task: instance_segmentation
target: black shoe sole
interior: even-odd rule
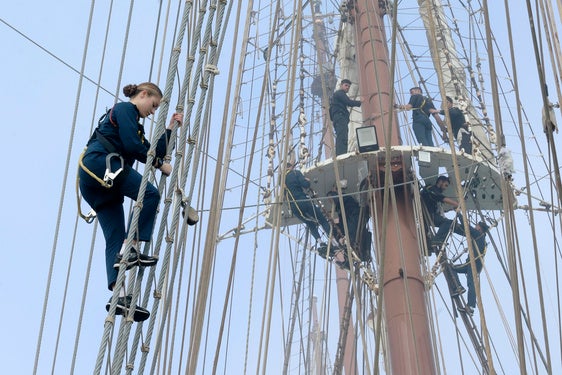
[[[139,265],[139,260],[137,257],[136,259],[133,263],[131,260],[131,256],[129,256],[129,260],[126,264],[126,270],[129,270],[134,267],[138,265]],[[122,257],[119,256],[115,259],[113,267],[118,270],[120,267],[122,261]]]
[[[129,252],[129,256],[128,260],[126,264],[126,270],[129,270],[139,264],[139,256],[135,248],[131,248]],[[114,269],[118,270],[123,260],[123,255],[121,254],[117,254],[113,265]]]
[[[136,322],[141,322],[147,320],[150,316],[150,315],[149,311],[139,306],[135,306],[135,310],[133,314],[133,320]],[[128,307],[123,305],[122,303],[118,302],[116,306],[115,315],[120,315],[125,316],[128,309]],[[106,311],[110,312],[109,311],[110,307],[110,302],[112,301],[109,301],[106,305]]]
[[[139,257],[138,261],[138,265],[142,267],[149,267],[157,265],[158,259],[157,257],[149,256],[141,254]]]

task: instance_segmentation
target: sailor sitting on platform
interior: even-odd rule
[[[311,235],[315,238],[317,242],[320,242],[321,236],[318,230],[319,225],[322,227],[327,237],[329,237],[331,232],[331,227],[327,219],[318,205],[314,204],[310,196],[304,191],[310,189],[310,180],[303,175],[300,171],[295,169],[293,163],[288,162],[285,180],[285,189],[286,199],[289,204],[293,215],[305,223],[310,231]]]

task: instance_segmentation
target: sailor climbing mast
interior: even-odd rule
[[[385,321],[388,333],[388,345],[391,370],[393,374],[432,374],[436,372],[425,299],[425,287],[420,268],[420,254],[416,237],[416,228],[410,194],[406,180],[410,174],[404,170],[403,159],[391,159],[390,147],[401,145],[397,119],[391,111],[393,86],[391,76],[392,66],[389,66],[390,59],[384,30],[383,19],[386,13],[385,2],[375,2],[367,0],[358,0],[351,11],[352,21],[355,26],[357,38],[357,57],[360,75],[360,89],[363,95],[363,125],[375,125],[380,146],[387,146],[385,159],[380,161],[379,170],[369,170],[376,184],[384,188],[384,193],[374,193],[379,236],[377,249],[379,262],[381,290]]]

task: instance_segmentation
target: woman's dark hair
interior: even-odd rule
[[[153,83],[149,82],[145,82],[138,85],[132,84],[127,85],[123,88],[123,92],[126,97],[133,98],[139,93],[146,90],[149,96],[159,96],[161,99],[163,96],[163,94],[159,87]]]

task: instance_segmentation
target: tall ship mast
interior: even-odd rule
[[[554,374],[562,372],[559,282],[560,181],[556,146],[560,75],[557,4],[543,0],[533,8],[522,2],[500,3],[428,0],[405,2],[361,0],[336,2],[304,1],[289,2],[172,1],[168,4],[92,5],[90,17],[106,14],[107,29],[93,23],[84,46],[104,39],[108,47],[124,51],[120,69],[101,67],[99,79],[80,73],[74,122],[92,123],[69,138],[68,160],[77,160],[103,109],[120,100],[121,71],[132,69],[129,44],[139,43],[150,29],[154,37],[151,68],[139,73],[163,88],[164,98],[157,113],[144,124],[153,144],[162,133],[172,112],[183,112],[185,123],[174,135],[167,157],[174,169],[168,177],[148,167],[142,178],[158,187],[162,197],[151,243],[143,250],[159,259],[156,267],[119,270],[136,303],[151,312],[144,323],[105,311],[103,236],[85,202],[62,195],[57,222],[73,222],[77,211],[84,214],[71,233],[56,227],[53,248],[71,248],[72,257],[53,251],[37,333],[32,373],[75,373],[376,374]],[[296,212],[287,194],[286,176],[293,167],[309,180],[308,200],[320,210],[331,228],[328,232],[318,223],[320,238],[315,240],[313,230]],[[428,215],[423,190],[437,184],[441,175],[450,181],[444,195],[459,206],[443,205],[443,217],[457,224],[464,234],[449,229],[441,246],[431,246],[438,230]],[[330,107],[343,79],[351,81],[347,96],[362,103],[350,108],[348,151],[336,156],[336,133]],[[433,145],[419,144],[411,117],[430,100],[439,114],[428,114]],[[470,150],[460,147],[447,98],[463,113]],[[466,262],[474,274],[475,308],[468,301],[467,277],[450,270]],[[486,224],[485,256],[474,256],[477,242],[471,230]],[[125,28],[110,28],[139,13],[150,14],[142,26],[129,22]],[[425,102],[418,108],[410,105],[412,87],[418,87]],[[141,193],[136,204],[127,201],[133,232]],[[91,262],[75,261],[84,254],[88,246]],[[352,237],[352,222],[358,223],[357,236]],[[83,64],[103,61],[86,56]],[[115,82],[109,90],[105,85],[109,75]],[[92,109],[82,115],[77,106]],[[63,181],[63,191],[74,183]],[[352,212],[346,202],[359,209]]]

